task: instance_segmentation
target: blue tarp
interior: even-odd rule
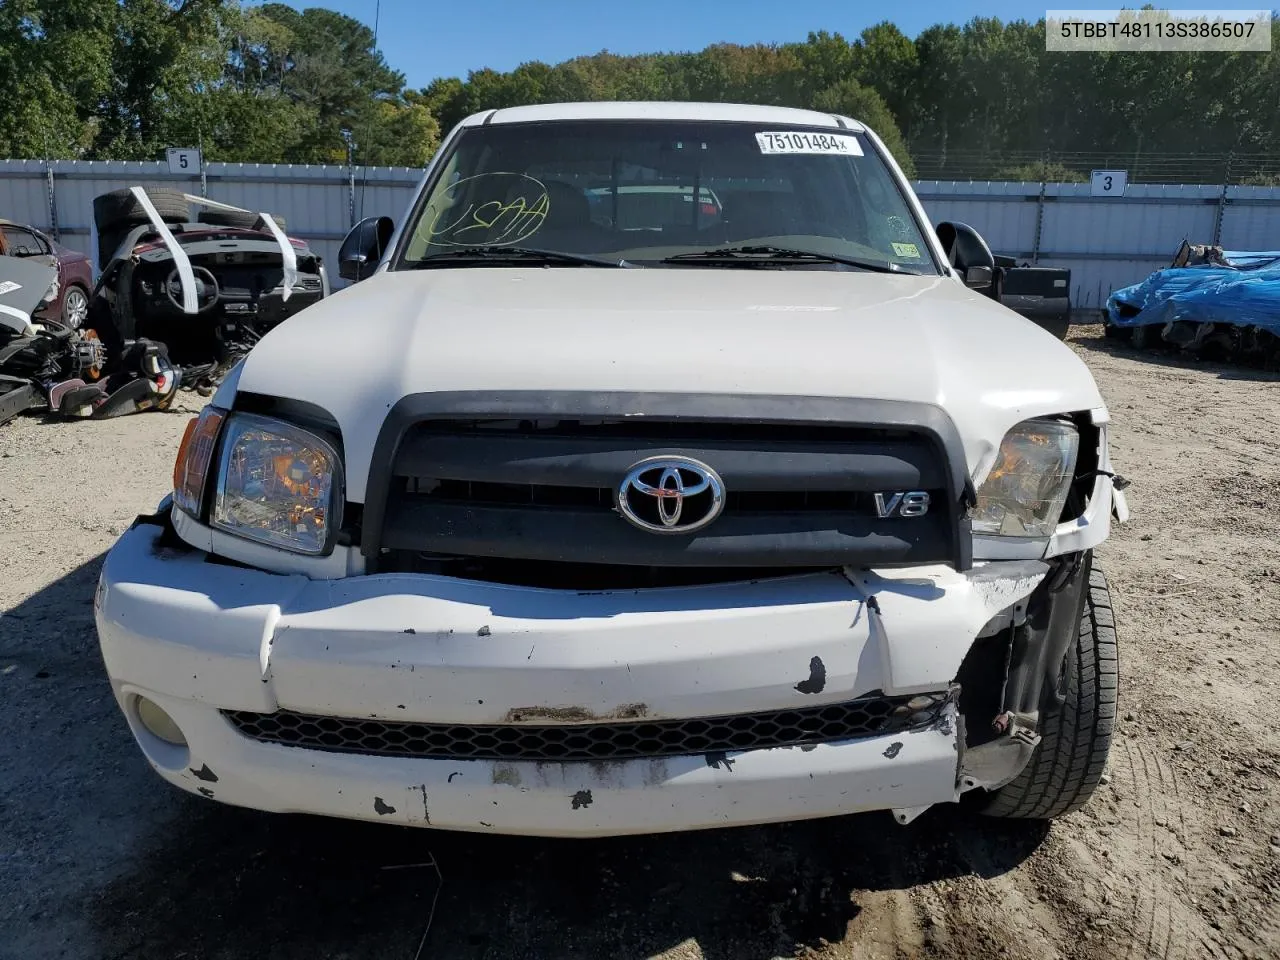
[[[1183,321],[1258,327],[1280,336],[1280,251],[1222,251],[1228,266],[1206,264],[1158,270],[1140,283],[1115,291],[1108,299],[1106,308],[1107,322],[1120,327],[1132,327]]]

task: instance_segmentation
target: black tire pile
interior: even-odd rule
[[[105,268],[114,253],[133,228],[150,223],[146,210],[129,189],[121,189],[97,196],[93,202],[94,219],[98,237],[98,262],[100,268]],[[146,192],[161,219],[166,223],[180,223],[189,221],[189,204],[182,192],[166,188],[148,188]]]
[[[146,212],[129,188],[100,195],[93,200],[94,219],[98,237],[98,260],[100,268],[104,268],[132,229],[150,222]],[[168,224],[191,222],[190,203],[181,191],[162,187],[150,187],[146,192],[162,221]],[[205,209],[198,213],[195,222],[216,226],[258,229],[263,225],[260,213],[249,211]],[[268,214],[281,231],[286,230],[286,219],[276,214]]]

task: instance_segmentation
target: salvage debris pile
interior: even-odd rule
[[[1184,241],[1170,267],[1157,271],[1140,283],[1116,291],[1109,297],[1103,317],[1107,336],[1126,339],[1140,349],[1166,345],[1210,359],[1230,360],[1267,369],[1280,369],[1280,251],[1225,251],[1216,246],[1192,245]]]
[[[58,296],[59,268],[53,259],[0,255],[0,424],[26,410],[43,406],[56,415],[99,418],[168,407],[180,386],[207,395],[269,329],[330,293],[323,263],[305,242],[285,236],[283,219],[172,190],[132,188],[99,195],[93,203],[100,273],[81,324],[36,315]],[[193,219],[192,207],[203,208]]]

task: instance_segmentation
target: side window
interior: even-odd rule
[[[855,189],[862,198],[867,214],[867,242],[871,247],[891,260],[910,266],[927,261],[927,248],[899,193],[886,168],[881,165],[859,164],[852,171]]]
[[[44,246],[31,231],[20,227],[9,225],[3,225],[3,230],[10,255],[18,257],[26,257],[44,254],[48,252]]]
[[[430,240],[430,228],[435,218],[440,212],[429,207],[424,210],[406,246],[404,256],[413,259],[420,259],[424,256]],[[462,150],[454,150],[441,172],[439,184],[435,189],[438,193],[442,186],[447,188],[460,180],[459,163],[462,154]]]

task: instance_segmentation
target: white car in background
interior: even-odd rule
[[[398,228],[384,217],[359,223],[344,245],[339,269],[353,284],[268,334],[224,382],[181,444],[172,497],[124,534],[106,559],[95,603],[102,653],[116,696],[140,748],[160,775],[180,788],[239,806],[461,830],[568,837],[657,832],[891,810],[900,823],[968,795],[993,815],[1050,818],[1080,807],[1100,780],[1116,714],[1116,641],[1107,588],[1093,553],[1125,510],[1107,451],[1108,413],[1089,370],[1064,344],[989,298],[993,262],[984,242],[964,224],[931,226],[901,171],[873,132],[848,117],[784,108],[680,103],[593,103],[501,109],[468,118],[446,138]],[[654,181],[716,196],[718,216],[625,230],[592,217],[592,196],[615,199]]]

